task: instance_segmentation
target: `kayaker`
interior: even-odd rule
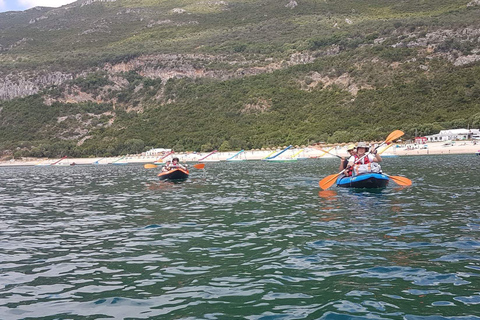
[[[353,162],[352,156],[353,157],[354,157],[356,153],[354,144],[351,144],[347,146],[347,151],[349,154],[349,156],[345,157],[341,157],[341,162],[339,167],[339,171],[341,171],[347,168],[347,166],[351,158]]]
[[[348,166],[352,166],[356,164],[366,164],[374,162],[380,163],[382,160],[376,149],[374,148],[370,154],[369,153],[366,157],[362,157],[369,151],[369,148],[365,142],[360,142],[357,144],[356,151],[356,155],[353,157],[349,159],[349,161]]]
[[[179,158],[176,157],[172,159],[172,162],[171,167],[174,168],[180,168],[184,170],[186,170],[186,167],[180,164],[179,162]]]
[[[166,162],[164,166],[163,166],[161,171],[164,172],[170,171],[171,169],[170,164],[171,166],[171,161],[169,160],[167,161]]]
[[[375,148],[367,155],[366,154],[369,150],[369,148],[365,142],[358,142],[356,149],[356,155],[350,159],[345,172],[345,176],[357,175],[362,173],[375,172],[381,172],[381,168],[378,163],[382,161],[380,156]]]

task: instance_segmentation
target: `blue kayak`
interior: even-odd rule
[[[337,179],[337,186],[341,187],[352,188],[384,188],[388,185],[389,179],[386,175],[379,173],[367,173],[354,176],[346,177],[342,175]]]

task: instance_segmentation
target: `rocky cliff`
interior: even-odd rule
[[[338,141],[375,138],[394,125],[428,132],[442,128],[480,123],[479,113],[480,81],[475,76],[480,60],[480,6],[477,1],[443,0],[426,0],[421,3],[342,0],[317,1],[267,0],[204,1],[200,0],[169,1],[81,0],[59,8],[40,7],[22,12],[0,13],[0,146],[4,149],[20,144],[29,152],[41,144],[41,150],[62,150],[67,140],[70,152],[88,155],[102,148],[104,153],[117,154],[127,152],[130,139],[136,139],[152,145],[176,145],[176,149],[217,147],[222,144],[240,148],[308,140]],[[174,141],[168,133],[179,128],[182,133]],[[174,108],[182,116],[172,118],[169,111]]]

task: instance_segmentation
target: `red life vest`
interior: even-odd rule
[[[353,156],[355,157],[354,164],[367,164],[371,163],[371,162],[368,155],[363,158],[363,159],[359,161],[360,157],[357,155]]]

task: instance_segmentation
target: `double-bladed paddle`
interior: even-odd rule
[[[319,182],[319,186],[324,190],[326,190],[332,186],[335,182],[339,175],[340,175],[346,171],[346,169],[345,169],[340,172],[339,173],[330,175],[324,178],[320,181]],[[389,135],[384,142],[383,142],[379,145],[376,147],[378,148],[383,145],[391,142],[399,138],[405,134],[400,130],[396,130],[389,134]],[[371,153],[370,149],[366,154],[356,161],[360,161]]]
[[[152,164],[145,164],[144,167],[146,169],[153,169],[158,167],[158,165]],[[203,169],[205,168],[205,164],[204,163],[201,163],[193,165],[194,168],[199,169]]]
[[[383,173],[383,174],[396,183],[401,186],[410,186],[412,183],[413,182],[409,179],[405,177],[399,176],[393,176]],[[318,149],[321,151],[329,154],[338,158],[342,159],[342,157],[338,155],[331,153],[322,149]]]

